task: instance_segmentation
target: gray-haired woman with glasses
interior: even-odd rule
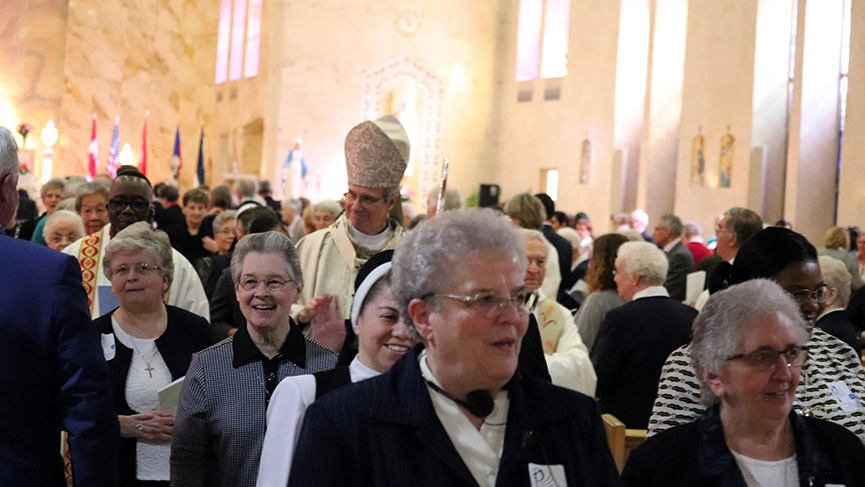
[[[245,236],[238,244],[232,256],[231,271],[240,308],[246,321],[234,335],[193,356],[182,390],[172,442],[171,475],[172,486],[226,486],[239,487],[255,485],[266,425],[265,414],[271,395],[280,381],[285,377],[312,373],[333,368],[337,357],[325,348],[305,338],[289,315],[291,305],[296,302],[303,286],[303,278],[295,247],[285,235],[272,231]]]
[[[799,413],[829,420],[845,427],[865,442],[865,381],[861,361],[852,348],[814,325],[814,321],[824,311],[829,291],[823,279],[816,251],[804,236],[783,228],[769,227],[755,234],[741,247],[732,266],[722,262],[715,272],[722,274],[727,267],[728,281],[733,284],[761,278],[774,280],[798,304],[799,313],[807,325],[810,334],[808,359],[803,368],[801,381],[793,406]],[[690,344],[673,352],[664,365],[649,427],[649,436],[670,427],[692,421],[702,413],[704,406],[700,404],[700,391],[695,379],[699,372],[690,365]],[[755,294],[754,299],[758,301],[763,297]],[[848,391],[842,395],[837,391]]]
[[[694,323],[691,359],[703,391],[703,403],[709,407],[695,422],[662,432],[631,453],[623,474],[625,486],[768,486],[787,487],[836,485],[865,486],[865,447],[853,433],[834,423],[793,413],[794,398],[808,351],[809,329],[794,300],[776,283],[762,278],[740,284],[712,296]]]
[[[118,466],[121,486],[134,486],[141,482],[156,486],[168,486],[170,445],[176,409],[160,403],[157,390],[184,376],[193,354],[211,345],[210,326],[204,318],[177,307],[163,304],[173,279],[174,267],[168,236],[164,232],[152,230],[147,222],[139,222],[126,227],[111,240],[104,252],[103,265],[119,307],[93,322],[101,334],[103,349],[110,373],[115,407],[118,414],[121,436]]]

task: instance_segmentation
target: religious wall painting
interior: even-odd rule
[[[417,194],[415,205],[425,212],[428,193],[438,187],[440,174],[441,154],[443,142],[443,103],[445,84],[443,80],[405,56],[368,71],[364,75],[362,102],[362,120],[373,120],[387,114],[394,114],[403,125],[410,140],[410,160],[403,183],[403,190]]]
[[[734,161],[735,138],[730,132],[730,128],[728,125],[727,132],[721,139],[720,150],[720,163],[719,172],[720,188],[727,188],[731,187],[731,177]]]
[[[580,165],[579,176],[579,184],[588,184],[590,180],[591,166],[591,142],[587,135],[581,145]]]
[[[705,140],[701,132],[701,128],[698,128],[698,135],[693,139],[692,144],[691,171],[690,181],[692,186],[704,187],[706,183],[705,143]]]

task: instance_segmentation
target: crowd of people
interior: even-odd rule
[[[9,391],[0,409],[0,485],[153,486],[492,486],[865,485],[865,377],[861,347],[865,338],[865,238],[857,228],[831,227],[819,249],[783,221],[771,227],[749,208],[731,208],[719,216],[713,237],[704,241],[701,226],[666,213],[653,224],[643,210],[611,215],[609,232],[600,232],[586,213],[564,213],[547,194],[521,193],[490,209],[465,208],[458,191],[435,192],[422,216],[399,194],[411,148],[399,120],[389,116],[355,126],[345,137],[347,191],[340,201],[274,200],[270,183],[247,177],[181,192],[172,184],[154,184],[134,167],[121,166],[115,178],[55,178],[44,184],[37,202],[17,190],[17,146],[8,129],[0,128],[0,255],[1,361],[9,372],[0,377],[0,390]],[[621,476],[609,447],[601,414],[611,414],[631,429],[647,429],[649,439],[630,454]],[[705,284],[695,290],[691,276],[703,272]]]

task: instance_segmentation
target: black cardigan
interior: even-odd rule
[[[746,487],[745,481],[731,452],[725,443],[718,405],[707,410],[695,421],[663,432],[649,439],[630,454],[622,476],[622,484],[626,487]],[[841,426],[824,420],[800,416],[791,411],[790,416],[795,439],[800,486],[822,487],[828,484],[843,484],[849,487],[865,487],[865,447],[855,435]]]
[[[210,326],[204,318],[180,308],[166,305],[167,315],[167,326],[165,331],[155,342],[158,350],[169,369],[173,381],[185,375],[191,360],[191,355],[213,344]],[[133,354],[133,350],[123,345],[119,340],[115,340],[116,350],[115,357],[107,362],[108,366],[115,408],[118,415],[130,415],[140,413],[131,409],[126,402],[126,382]],[[132,438],[121,438],[118,455],[120,487],[134,486],[136,482],[136,440]],[[111,319],[113,311],[96,319],[93,323],[101,334],[114,334]]]

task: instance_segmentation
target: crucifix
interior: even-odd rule
[[[149,363],[147,367],[145,367],[146,372],[147,370],[151,379],[152,377],[152,372],[154,369]]]

